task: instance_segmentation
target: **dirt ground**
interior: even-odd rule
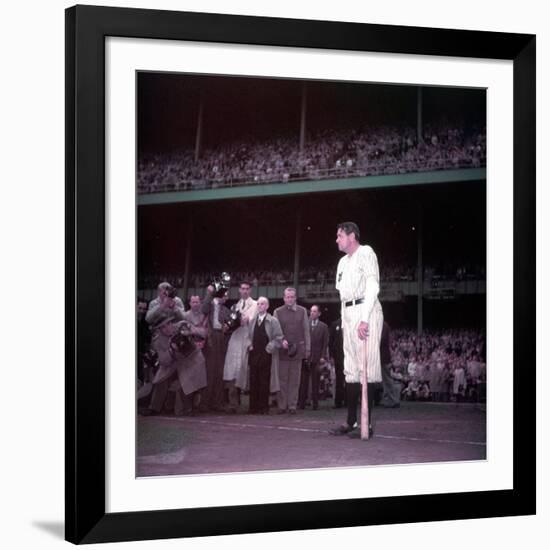
[[[486,416],[484,407],[472,404],[449,404],[414,402],[402,402],[401,407],[393,409],[375,407],[373,415],[374,435],[370,440],[351,439],[347,436],[330,436],[327,431],[345,422],[346,409],[331,409],[332,402],[323,401],[317,411],[307,409],[294,415],[245,415],[246,405],[244,401],[241,414],[217,414],[209,413],[183,417],[167,416],[137,417],[137,476],[214,473],[387,464],[402,464],[449,461],[482,460],[486,459]]]

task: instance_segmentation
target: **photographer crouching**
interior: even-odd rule
[[[140,414],[146,416],[157,415],[161,413],[169,391],[175,391],[174,413],[178,415],[191,414],[193,410],[193,403],[198,401],[198,392],[206,386],[206,373],[204,356],[197,346],[193,337],[193,328],[188,321],[183,319],[183,305],[178,307],[175,294],[175,289],[171,285],[163,286],[161,296],[161,285],[159,285],[159,296],[157,305],[152,316],[151,329],[153,334],[151,345],[158,357],[159,367],[152,382],[153,386],[151,401],[149,407],[139,410]]]

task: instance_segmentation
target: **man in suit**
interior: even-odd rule
[[[278,399],[279,414],[287,413],[296,414],[300,381],[302,360],[309,359],[311,350],[309,324],[307,310],[303,307],[296,304],[297,293],[296,289],[290,287],[285,289],[283,296],[284,305],[274,310],[274,316],[279,320],[284,337],[279,356],[279,369],[280,389]]]
[[[343,333],[342,330],[342,322],[341,317],[334,321],[331,325],[329,333],[329,349],[330,357],[334,364],[335,374],[335,391],[334,408],[341,408],[345,403],[345,388],[344,365]]]
[[[311,380],[311,388],[312,404],[313,410],[318,410],[318,405],[320,374],[321,368],[328,361],[328,346],[329,334],[327,325],[319,319],[322,314],[318,305],[312,305],[310,309],[310,319],[309,324],[311,347],[311,356],[309,361],[304,361],[302,367],[299,398],[299,408],[304,409],[306,404]]]
[[[224,305],[227,299],[227,292],[220,297],[214,297],[214,287],[209,285],[201,307],[202,313],[208,317],[208,332],[206,344],[203,350],[206,359],[207,385],[201,396],[200,411],[205,412],[209,410],[219,412],[223,411],[223,372],[228,340],[226,333],[226,323],[230,317],[230,310]]]
[[[250,393],[249,414],[269,414],[269,394],[279,391],[278,370],[279,350],[282,346],[283,334],[278,320],[268,313],[269,301],[266,297],[259,297],[257,303],[257,314],[253,317],[248,325],[248,365],[239,374],[236,385],[245,391],[249,387]]]

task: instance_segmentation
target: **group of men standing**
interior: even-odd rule
[[[295,414],[298,408],[305,408],[310,382],[313,410],[318,408],[319,370],[332,357],[336,364],[336,384],[335,407],[347,403],[348,413],[346,423],[330,433],[337,435],[349,434],[357,429],[357,408],[365,381],[368,388],[368,410],[373,411],[374,385],[382,381],[380,350],[383,321],[382,307],[378,299],[379,279],[377,258],[371,246],[360,244],[358,226],[351,221],[337,226],[336,244],[343,255],[338,264],[336,282],[341,300],[341,319],[328,328],[320,319],[321,312],[317,305],[312,306],[309,315],[306,309],[296,303],[297,291],[293,288],[286,288],[283,295],[284,304],[276,309],[272,315],[268,314],[269,300],[260,296],[257,301],[250,297],[251,284],[243,281],[239,287],[240,298],[233,308],[240,313],[240,325],[230,335],[228,325],[232,313],[226,305],[227,293],[216,296],[214,286],[208,286],[204,301],[194,295],[190,300],[190,310],[186,312],[179,298],[169,296],[169,283],[159,285],[158,298],[150,303],[145,318],[152,328],[152,347],[157,351],[160,367],[152,381],[153,393],[150,406],[143,414],[154,414],[160,411],[170,385],[174,383],[186,410],[238,412],[240,390],[247,390],[250,395],[249,413],[268,414],[270,394],[277,393],[278,414]],[[171,338],[181,327],[184,322],[194,342],[193,349],[185,355],[173,347]],[[372,429],[370,414],[367,420],[370,434]],[[227,405],[223,398],[227,389]]]
[[[257,301],[250,297],[251,284],[243,281],[239,286],[240,298],[233,308],[240,316],[240,325],[229,335],[228,323],[231,313],[226,305],[227,293],[218,296],[214,296],[214,287],[209,286],[201,309],[207,320],[209,331],[205,347],[207,385],[202,394],[200,410],[204,411],[236,413],[239,407],[241,390],[250,390],[250,412],[267,413],[269,406],[269,393],[278,387],[277,370],[277,349],[281,346],[282,335],[279,324],[267,311],[270,302],[264,297],[259,297]],[[227,391],[227,405],[223,400]]]
[[[179,297],[170,298],[166,293],[170,285],[164,282],[159,285],[157,298],[150,303],[144,318],[152,331],[151,346],[157,353],[160,369],[152,380],[152,395],[149,407],[141,410],[142,415],[160,414],[169,390],[176,390],[176,404],[174,409],[181,414],[192,410],[235,413],[239,410],[241,391],[249,392],[249,413],[269,414],[270,396],[276,394],[278,414],[295,414],[297,409],[304,409],[311,399],[313,410],[318,409],[320,373],[323,366],[329,364],[329,328],[320,318],[321,312],[319,305],[312,305],[309,312],[296,303],[296,289],[286,288],[283,295],[284,304],[270,315],[268,298],[261,296],[255,301],[250,295],[251,285],[243,281],[239,286],[240,299],[232,308],[240,313],[240,325],[229,334],[228,325],[231,312],[226,305],[227,293],[216,297],[213,286],[208,286],[204,300],[197,296],[190,297],[190,309],[186,312]],[[186,323],[195,346],[202,357],[195,353],[183,358],[170,344],[170,337],[179,330],[182,322]],[[184,369],[176,365],[189,363],[191,357],[197,363],[192,371],[187,367],[186,374],[194,372],[197,383],[185,392],[177,374],[182,378]],[[331,347],[333,356],[340,360],[342,344],[338,342],[338,326]]]

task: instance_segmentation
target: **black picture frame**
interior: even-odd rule
[[[535,514],[536,508],[536,452],[535,395],[521,402],[517,391],[523,378],[535,384],[535,240],[535,85],[536,39],[533,35],[258,17],[87,6],[76,6],[66,10],[66,418],[66,539],[74,544],[324,528]],[[105,512],[105,344],[106,311],[105,276],[105,38],[109,36],[376,52],[513,60],[513,181],[514,268],[513,303],[514,363],[513,436],[513,489],[504,490],[323,501],[118,513]]]

